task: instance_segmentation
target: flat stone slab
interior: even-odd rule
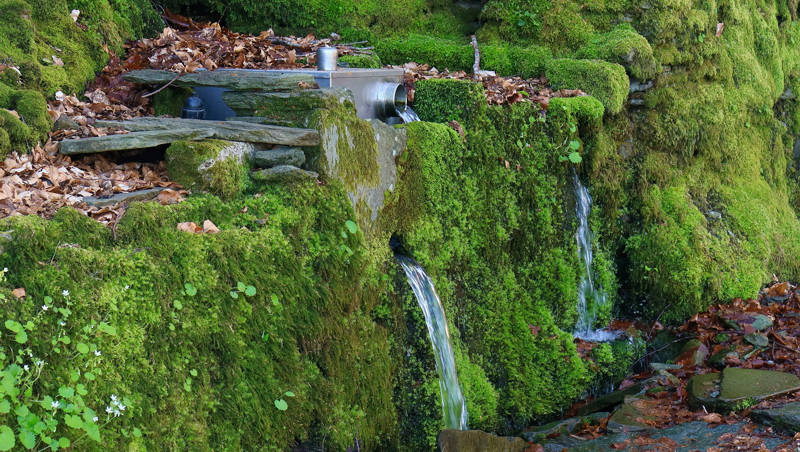
[[[299,182],[305,180],[312,180],[318,178],[318,173],[304,170],[293,166],[286,165],[282,165],[271,168],[251,172],[251,177],[257,181],[272,183],[272,182],[281,183]]]
[[[546,438],[560,434],[567,435],[576,431],[581,427],[585,425],[597,425],[611,414],[607,412],[599,412],[589,415],[570,418],[556,421],[540,426],[532,427],[519,435],[527,441],[535,443],[541,442]]]
[[[754,422],[772,427],[787,434],[792,435],[800,431],[800,402],[792,402],[781,407],[763,410],[756,410],[750,413],[750,417]]]
[[[519,437],[503,437],[477,430],[443,430],[438,434],[437,444],[441,452],[522,452],[528,447],[528,443]]]
[[[85,197],[81,200],[91,207],[104,207],[118,205],[126,202],[145,201],[155,199],[161,191],[165,190],[165,188],[153,188],[124,193],[119,193],[111,196],[103,197]]]
[[[545,452],[561,452],[566,449],[572,452],[591,452],[613,450],[617,450],[633,452],[652,451],[662,451],[666,450],[684,452],[704,451],[720,444],[720,436],[727,434],[735,434],[750,435],[748,431],[743,429],[747,424],[742,422],[729,425],[721,424],[713,427],[706,422],[696,421],[661,429],[650,429],[637,432],[617,433],[608,435],[591,440],[582,440],[567,436],[548,440],[543,444]],[[766,447],[770,450],[775,450],[779,445],[784,444],[786,440],[776,435],[764,440]],[[762,433],[757,431],[753,433]]]
[[[624,402],[626,396],[642,393],[644,389],[641,384],[635,384],[625,389],[616,391],[615,391],[598,398],[578,410],[578,415],[583,415],[600,411],[610,411],[610,409]]]
[[[651,428],[638,420],[642,419],[648,419],[648,417],[643,415],[636,407],[633,403],[622,403],[613,413],[609,419],[607,430],[614,433],[625,432],[632,432],[645,430]]]
[[[84,154],[136,149],[143,149],[171,143],[180,140],[195,140],[212,137],[215,132],[209,128],[196,128],[188,129],[174,128],[170,130],[159,130],[136,132],[125,134],[111,135],[71,140],[65,140],[59,143],[59,153],[68,155]]]
[[[306,160],[305,154],[302,149],[289,147],[279,147],[271,150],[256,150],[251,155],[251,160],[254,166],[260,168],[270,168],[282,165],[288,165],[298,167],[302,166]]]
[[[690,406],[697,409],[701,406],[718,411],[730,411],[740,409],[740,403],[755,402],[800,389],[800,378],[788,373],[756,369],[727,368],[721,373],[710,373],[692,377],[687,386],[690,398]]]
[[[134,83],[156,85],[162,85],[172,82],[171,84],[178,87],[219,87],[237,90],[246,90],[257,89],[283,91],[303,89],[304,86],[315,86],[315,81],[313,75],[296,71],[270,71],[234,70],[201,71],[183,74],[176,79],[179,73],[163,70],[144,69],[131,71],[123,75],[123,79]]]
[[[96,121],[95,125],[102,127],[114,127],[132,131],[153,131],[179,129],[210,129],[212,133],[211,137],[232,141],[301,146],[315,146],[320,144],[320,136],[316,130],[303,128],[295,128],[236,121],[217,121],[176,118],[165,118],[143,117],[124,121]]]

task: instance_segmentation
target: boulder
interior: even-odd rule
[[[300,167],[305,163],[306,159],[304,151],[298,148],[286,147],[281,146],[268,150],[255,150],[251,156],[253,166],[259,168],[271,168],[276,166],[285,165]]]
[[[750,414],[750,418],[755,422],[765,425],[770,426],[787,434],[792,435],[800,431],[800,402],[792,402],[781,407],[762,410],[755,410]]]
[[[54,131],[79,129],[80,127],[75,121],[65,114],[61,114],[58,118],[54,123],[53,128]]]
[[[716,372],[695,376],[690,379],[687,388],[690,397],[689,404],[695,409],[705,406],[708,410],[721,411],[738,411],[765,399],[800,389],[800,378],[788,373],[756,369],[726,368],[721,374]]]
[[[636,403],[638,399],[634,398],[626,398],[626,401],[615,410],[609,419],[607,430],[615,433],[640,431],[648,429],[648,425],[642,422],[642,420],[652,419],[645,415],[637,408]]]
[[[695,366],[699,366],[703,364],[709,353],[708,349],[702,342],[697,339],[692,339],[685,344],[676,360],[679,360]]]
[[[249,157],[253,150],[253,145],[248,143],[223,141],[219,140],[205,140],[200,142],[186,141],[178,141],[172,144],[166,151],[167,170],[170,178],[189,190],[210,192],[224,198],[230,198],[242,192],[247,183],[249,168]]]
[[[281,165],[272,168],[253,171],[251,175],[254,180],[267,183],[286,183],[299,182],[305,180],[314,180],[319,176],[316,172],[308,171],[289,165]]]
[[[503,437],[477,430],[444,430],[440,432],[437,440],[437,444],[441,452],[522,452],[528,447],[528,443],[519,437]]]

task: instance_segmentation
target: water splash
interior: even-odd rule
[[[432,345],[439,379],[445,428],[467,430],[467,412],[466,403],[460,388],[444,310],[435,290],[433,282],[420,265],[412,259],[402,256],[396,256],[406,274],[419,305],[423,311]]]
[[[597,319],[597,310],[608,302],[608,296],[602,289],[595,286],[592,274],[593,253],[592,248],[592,235],[588,221],[591,210],[592,200],[587,188],[582,184],[576,172],[572,171],[576,203],[576,213],[578,220],[578,227],[575,238],[577,242],[579,259],[583,265],[583,271],[578,289],[578,319],[575,327],[574,336],[580,339],[593,342],[605,342],[613,340],[619,336],[616,332],[600,329],[593,329]],[[591,307],[589,301],[593,302]]]
[[[409,107],[407,106],[403,108],[397,108],[396,111],[398,115],[403,121],[405,123],[420,121],[419,116]]]

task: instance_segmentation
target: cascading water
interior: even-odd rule
[[[420,121],[419,117],[410,107],[406,106],[403,108],[395,108],[398,115],[403,121],[405,123],[415,122],[416,121]]]
[[[578,290],[578,318],[575,328],[574,336],[583,340],[595,342],[605,342],[618,338],[615,332],[599,329],[593,329],[597,315],[597,310],[608,302],[608,295],[595,285],[593,281],[592,270],[593,255],[592,248],[592,236],[588,221],[591,210],[592,199],[587,189],[581,182],[576,172],[573,170],[573,180],[576,199],[576,212],[579,224],[576,234],[579,258],[583,266],[583,272]],[[589,306],[589,300],[593,301],[593,306]]]
[[[444,309],[437,295],[432,281],[421,266],[412,259],[402,256],[396,256],[406,274],[413,291],[422,310],[425,318],[434,353],[440,386],[445,428],[467,430],[467,407],[458,380],[453,352],[450,344],[449,335]]]

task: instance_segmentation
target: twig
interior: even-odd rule
[[[171,85],[173,83],[179,78],[180,78],[182,74],[178,73],[173,79],[160,88],[153,92],[143,95],[142,98],[146,98],[156,94],[160,92]]]
[[[338,45],[341,46],[353,46],[359,44],[365,44],[369,42],[368,40],[363,40],[365,41],[357,41],[348,43],[340,44]]]
[[[480,67],[480,53],[477,40],[476,35],[471,35],[471,42],[474,49],[474,55],[473,74],[477,74],[481,72]]]
[[[116,232],[117,226],[121,218],[125,215],[127,208],[128,204],[127,203],[123,203],[119,211],[119,213],[115,219],[111,229],[113,238],[116,242],[117,238],[117,234]]]

